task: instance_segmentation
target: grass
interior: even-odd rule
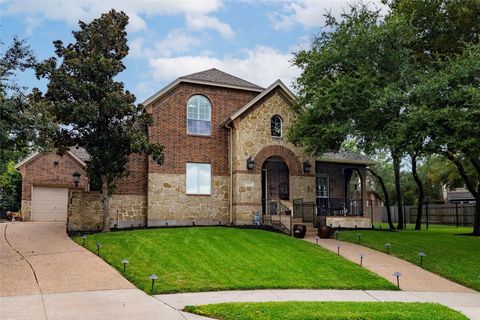
[[[391,243],[391,254],[411,262],[415,264],[419,264],[420,260],[418,253],[422,251],[427,254],[423,261],[423,268],[456,282],[476,290],[480,292],[480,237],[469,236],[465,235],[472,232],[471,228],[463,227],[457,228],[454,226],[443,226],[431,225],[428,230],[415,231],[410,224],[407,230],[391,232],[389,231],[369,230],[355,231],[342,231],[340,235],[340,239],[354,243],[358,243],[357,233],[362,233],[361,244],[374,249],[385,252],[385,243]]]
[[[152,229],[92,234],[86,240],[86,247],[96,254],[96,243],[101,242],[101,257],[115,268],[123,273],[122,259],[129,260],[125,277],[138,287],[146,292],[151,293],[151,281],[147,278],[151,274],[156,274],[159,278],[156,282],[153,293],[195,292],[204,291],[279,288],[307,288],[318,289],[323,288],[350,289],[397,289],[390,282],[316,245],[281,234],[257,230],[238,229],[225,227],[199,227],[193,228]],[[77,243],[82,244],[81,237],[74,237]]]
[[[222,320],[274,320],[278,319],[287,320],[332,320],[336,319],[363,320],[367,319],[372,320],[411,320],[426,320],[467,319],[465,316],[458,312],[438,304],[424,303],[375,302],[272,302],[268,303],[229,303],[195,306],[186,306],[185,311]]]

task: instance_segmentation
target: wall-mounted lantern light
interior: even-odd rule
[[[247,170],[253,170],[254,168],[255,163],[253,159],[250,156],[247,160],[246,167],[247,165]]]
[[[308,160],[307,160],[303,162],[303,171],[306,175],[307,174],[309,173],[312,166]]]
[[[78,185],[80,181],[81,174],[80,173],[76,171],[76,172],[72,174],[73,178],[73,181],[75,185],[75,187],[78,187]]]

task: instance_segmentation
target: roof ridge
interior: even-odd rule
[[[230,84],[247,87],[258,89],[264,89],[264,88],[256,84],[236,76],[216,68],[212,68],[193,73],[183,76],[182,76],[177,79],[182,79],[189,80],[187,79],[197,80],[201,80],[209,82],[218,83]]]

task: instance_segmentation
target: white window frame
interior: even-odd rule
[[[212,193],[212,167],[210,163],[199,163],[189,162],[187,164],[186,162],[185,185],[186,194],[189,195],[211,195]],[[209,173],[208,182],[209,191],[207,192],[200,192],[200,188],[201,186],[198,182],[199,173],[198,170],[200,166],[204,166],[204,167],[208,166]],[[196,182],[195,191],[193,191],[189,187],[189,170],[193,169],[193,167],[195,167],[197,172],[196,175]]]
[[[329,190],[329,174],[316,174],[317,178],[320,177],[324,177],[326,180],[326,194],[327,195],[323,196],[316,194],[317,199],[318,198],[329,198],[330,193]],[[317,194],[318,188],[318,181],[316,178],[316,188],[317,188],[316,192]]]
[[[282,138],[283,136],[283,120],[279,115],[275,115],[270,118],[270,129],[271,137],[276,138]],[[273,118],[278,118],[280,122],[280,135],[278,136],[274,136],[272,133],[272,126],[271,128]]]
[[[186,109],[187,107],[186,116],[186,123],[187,133],[188,135],[207,136],[211,136],[212,132],[212,105],[210,101],[206,96],[198,94],[194,94],[196,95],[193,95],[188,99]],[[207,120],[202,120],[197,117],[198,118],[189,117],[189,106],[192,99],[196,98],[200,97],[204,99],[208,102],[209,110],[209,119],[208,121],[210,126],[209,130],[210,129],[208,134],[204,134],[190,131],[189,123],[189,120],[199,121],[203,121],[207,122]],[[199,115],[199,110],[197,110],[197,115]],[[198,109],[199,107],[197,104],[196,108]]]

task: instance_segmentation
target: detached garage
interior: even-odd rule
[[[67,221],[68,196],[68,188],[54,187],[33,186],[32,199],[32,206],[31,221]]]
[[[69,194],[69,190],[74,189],[88,191],[88,179],[85,171],[86,165],[85,161],[88,161],[88,155],[82,148],[73,148],[62,156],[55,153],[34,153],[23,160],[16,165],[22,176],[22,191],[21,216],[24,221],[66,221],[68,208]],[[75,184],[73,175],[80,175],[79,181]]]

